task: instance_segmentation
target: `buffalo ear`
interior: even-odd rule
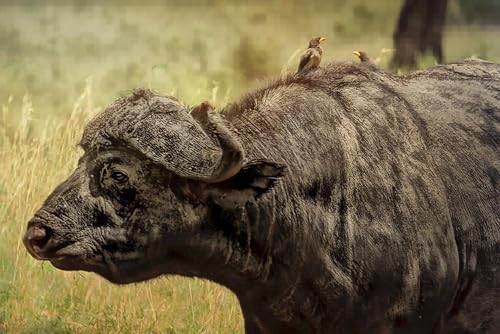
[[[285,165],[265,160],[252,160],[243,166],[239,172],[231,178],[223,182],[214,185],[208,189],[208,197],[216,204],[227,209],[234,209],[243,206],[248,202],[258,198],[270,190],[285,173],[286,167]]]

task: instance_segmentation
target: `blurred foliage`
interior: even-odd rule
[[[92,1],[22,1],[0,6],[0,99],[5,100],[10,93],[16,97],[14,104],[19,103],[19,98],[29,92],[35,104],[35,118],[39,118],[39,111],[56,115],[67,112],[83,88],[86,78],[92,77],[94,89],[93,101],[99,105],[106,105],[119,93],[138,86],[150,87],[166,93],[178,95],[185,102],[193,104],[202,99],[215,99],[222,103],[237,96],[259,79],[281,73],[283,66],[297,50],[302,50],[311,36],[321,34],[330,38],[324,60],[339,59],[352,60],[351,51],[362,39],[371,40],[363,35],[365,30],[359,22],[370,22],[370,34],[386,36],[369,45],[377,51],[390,45],[391,27],[385,24],[387,15],[394,21],[399,8],[387,2],[376,7],[363,0],[346,1],[342,0],[307,3],[272,1],[258,1],[250,3],[227,1],[147,1],[145,5],[135,5],[130,1],[107,1],[103,3]],[[297,69],[294,62],[289,70]]]
[[[468,24],[474,23],[491,24],[500,24],[500,0],[459,0],[461,11],[463,16],[465,20]],[[500,38],[496,41],[500,44]]]
[[[258,41],[254,40],[248,35],[245,35],[240,38],[239,44],[235,48],[233,54],[233,68],[237,70],[241,75],[243,80],[250,81],[263,78],[272,73],[273,68],[277,68],[276,60],[273,56],[273,50],[268,50],[267,47],[269,45],[262,43],[259,46]]]
[[[392,47],[392,34],[402,1],[384,0],[375,2],[366,0],[296,1],[292,2],[272,1],[236,2],[227,0],[185,1],[146,1],[142,6],[132,1],[48,1],[44,2],[23,0],[9,3],[3,0],[0,5],[0,99],[4,100],[11,94],[17,97],[14,103],[21,103],[19,98],[29,92],[35,104],[35,118],[39,118],[39,112],[49,112],[56,115],[67,112],[81,91],[87,78],[92,77],[94,89],[93,101],[103,107],[119,93],[141,85],[174,95],[191,105],[203,99],[216,99],[220,105],[237,96],[260,79],[296,69],[298,58],[311,36],[322,35],[327,37],[324,60],[356,61],[351,55],[352,50],[363,49],[375,56],[383,49]],[[480,54],[495,59],[499,59],[500,43],[488,43],[499,31],[490,29],[478,39],[450,46],[446,42],[458,33],[463,37],[469,33],[475,35],[479,28],[466,29],[461,26],[452,26],[445,35],[445,49],[448,61]],[[451,23],[466,22],[462,8],[473,8],[461,3],[486,2],[490,0],[451,0],[450,11]]]

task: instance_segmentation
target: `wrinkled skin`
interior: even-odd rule
[[[166,274],[204,277],[229,287],[240,300],[247,333],[496,333],[500,327],[500,239],[499,174],[500,66],[475,59],[399,77],[372,71],[359,65],[331,64],[304,75],[296,75],[274,82],[224,109],[220,118],[203,103],[189,114],[187,108],[172,98],[158,97],[146,90],[118,100],[86,128],[81,144],[85,152],[73,174],[52,193],[30,222],[23,242],[36,259],[48,260],[59,269],[93,271],[118,284],[140,281]]]

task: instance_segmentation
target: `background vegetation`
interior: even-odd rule
[[[209,98],[222,106],[266,77],[295,70],[301,51],[310,37],[321,34],[328,38],[323,61],[354,61],[351,51],[362,49],[381,59],[382,67],[390,60],[381,51],[392,46],[392,34],[402,1],[390,0],[373,1],[353,0],[307,1],[302,2],[260,1],[237,3],[230,1],[151,1],[139,6],[130,1],[110,1],[100,4],[87,1],[43,2],[34,1],[0,2],[0,333],[233,333],[242,331],[241,315],[236,299],[226,290],[207,281],[165,277],[136,285],[114,286],[93,274],[57,271],[51,265],[32,260],[20,242],[28,220],[54,186],[63,180],[75,165],[80,152],[76,145],[86,122],[119,95],[138,86],[149,87],[178,97],[190,105]],[[450,2],[444,45],[447,62],[475,55],[500,63],[500,28],[495,25],[499,9],[494,0],[457,0]],[[422,68],[434,64],[433,59],[421,59]]]

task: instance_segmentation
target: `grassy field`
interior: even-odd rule
[[[82,0],[68,5],[39,5],[33,0],[21,5],[0,4],[0,333],[229,333],[242,332],[241,314],[235,297],[222,287],[205,281],[170,277],[134,285],[115,286],[93,274],[58,271],[51,266],[34,260],[27,254],[21,241],[28,220],[51,190],[69,174],[81,153],[76,145],[86,122],[115,98],[137,86],[149,87],[178,97],[190,105],[209,98],[221,106],[265,78],[295,69],[300,51],[312,35],[326,35],[325,59],[353,61],[351,51],[363,48],[376,57],[383,48],[391,48],[391,36],[401,1],[346,1],[338,0],[306,5],[298,3],[284,5],[279,1],[257,2],[252,5],[236,5],[229,1],[205,1],[203,5],[157,2],[142,6],[125,5],[111,1],[105,6],[86,5]],[[446,59],[450,61],[474,55],[500,62],[500,28],[448,26],[445,36]],[[450,15],[459,15],[456,2],[451,1]],[[423,67],[434,62],[429,59],[422,59]]]

